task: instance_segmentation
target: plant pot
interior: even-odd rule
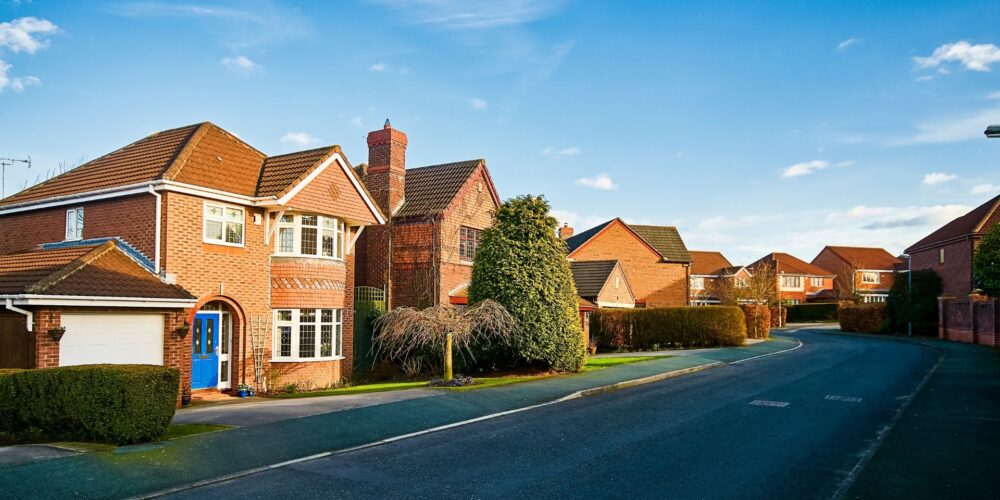
[[[188,325],[182,325],[174,330],[175,334],[180,338],[182,339],[186,337],[190,330],[190,326]]]
[[[181,403],[183,407],[186,407],[190,405],[191,401],[191,394],[187,393],[182,393],[181,398]]]
[[[595,355],[597,352],[597,347],[595,346],[589,346],[588,349],[588,351],[590,355]]]
[[[50,328],[47,332],[53,340],[57,342],[61,340],[66,331],[65,327],[60,326],[56,327]]]
[[[237,391],[237,393],[240,398],[244,398],[247,397],[247,390],[243,389],[241,389]]]

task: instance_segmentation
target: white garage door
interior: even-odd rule
[[[63,314],[61,320],[66,331],[60,342],[60,366],[107,363],[116,364],[163,364],[163,314]]]

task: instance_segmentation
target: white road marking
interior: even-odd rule
[[[739,364],[756,359],[771,356],[793,351],[803,346],[803,342],[799,339],[795,339],[798,343],[798,345],[794,347],[787,349],[770,353],[755,356],[748,358],[743,359],[729,363],[731,365],[735,365]]]
[[[826,395],[825,398],[826,400],[859,403],[862,401],[862,398],[858,397],[845,396],[835,395]]]
[[[763,400],[755,400],[748,403],[751,405],[758,406],[775,407],[779,407],[783,408],[789,406],[790,402],[779,401]]]

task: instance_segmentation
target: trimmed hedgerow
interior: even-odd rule
[[[837,321],[839,305],[836,303],[818,303],[816,304],[805,304],[791,305],[787,306],[787,321],[791,323],[804,322],[832,322]]]
[[[40,434],[48,438],[69,440],[126,444],[156,440],[165,433],[174,413],[179,387],[179,373],[177,369],[150,365],[85,365],[29,370],[0,370],[0,431],[15,440],[21,436]]]
[[[733,346],[742,345],[747,337],[744,315],[740,308],[732,306],[693,306],[683,307],[640,309],[599,309],[591,315],[591,337],[597,339],[599,348],[621,351],[644,350],[659,348],[675,348]]]
[[[869,333],[883,333],[887,332],[889,325],[889,321],[887,311],[885,304],[876,304],[850,305],[841,306],[839,313],[839,321],[841,330],[850,332]]]
[[[568,260],[566,244],[556,236],[557,220],[549,215],[549,204],[540,196],[525,195],[508,200],[497,210],[493,226],[483,231],[475,257],[469,293],[470,305],[490,298],[504,306],[517,320],[517,332],[512,336],[509,346],[479,346],[475,364],[497,368],[526,364],[561,371],[580,371],[585,361],[585,347],[578,309],[578,300]]]
[[[739,306],[744,315],[748,338],[759,339],[765,339],[769,337],[770,323],[770,311],[767,305],[761,304],[743,304]]]
[[[991,297],[1000,297],[1000,224],[994,224],[983,236],[973,255],[972,269],[975,286],[981,289],[983,293]]]
[[[770,314],[770,324],[771,328],[779,328],[783,327],[787,324],[788,310],[787,306],[782,305],[780,308],[780,316],[779,314],[779,306],[771,306],[769,310]]]
[[[908,325],[912,322],[913,335],[936,337],[938,333],[938,298],[943,290],[942,280],[936,271],[929,269],[911,271],[913,276],[907,277],[905,273],[898,273],[895,277],[886,302],[889,321],[889,329],[895,333],[907,333]]]

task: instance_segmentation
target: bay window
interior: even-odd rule
[[[342,357],[343,309],[279,309],[274,311],[274,338],[273,359],[277,361],[308,361],[338,359]]]
[[[278,226],[276,242],[276,254],[283,255],[317,256],[338,259],[344,259],[346,224],[339,219],[317,215],[299,214],[293,215],[287,214],[282,216],[278,222]]]

